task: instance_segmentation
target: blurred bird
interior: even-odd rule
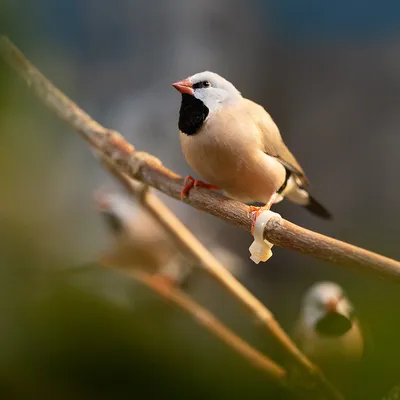
[[[103,218],[112,237],[112,245],[110,249],[102,254],[100,262],[105,265],[120,268],[127,268],[138,267],[146,271],[157,275],[165,280],[175,284],[184,285],[189,277],[191,268],[183,257],[174,248],[163,231],[154,220],[136,205],[125,195],[115,192],[102,190],[96,192],[94,196],[98,211]]]
[[[94,198],[97,209],[104,220],[112,239],[112,244],[108,250],[103,253],[100,260],[102,264],[120,268],[132,268],[132,266],[138,266],[148,272],[155,274],[160,278],[168,282],[176,284],[185,289],[194,289],[196,281],[201,283],[200,277],[205,271],[195,268],[196,264],[190,262],[174,248],[162,228],[158,226],[156,222],[127,196],[117,192],[103,189],[96,192]],[[210,244],[210,251],[233,275],[239,276],[243,271],[241,258],[218,244]]]
[[[300,348],[308,357],[325,369],[329,367],[337,369],[338,365],[345,365],[346,363],[360,360],[363,354],[364,348],[364,342],[362,333],[357,319],[355,318],[353,306],[345,295],[343,289],[338,285],[332,282],[320,282],[313,285],[306,293],[302,302],[302,306],[299,317],[295,326],[294,337]]]
[[[180,140],[183,152],[189,165],[200,175],[210,183],[195,180],[190,176],[186,178],[186,185],[182,192],[183,198],[193,186],[199,186],[224,190],[228,196],[247,203],[262,202],[268,210],[272,204],[280,201],[285,197],[323,218],[330,219],[332,215],[311,196],[307,189],[308,181],[302,168],[284,143],[275,123],[263,107],[245,98],[241,94],[229,81],[214,73],[206,71],[172,84],[183,95],[179,115]],[[264,208],[252,207],[257,216]]]

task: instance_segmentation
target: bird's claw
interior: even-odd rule
[[[251,233],[254,234],[254,227],[257,219],[260,214],[261,213],[266,209],[265,206],[261,207],[253,206],[249,206],[249,207],[247,212],[249,219],[251,215],[253,220],[252,222],[251,229]]]
[[[187,176],[184,181],[184,186],[180,194],[180,197],[181,201],[186,197],[190,189],[194,186],[194,182],[195,182],[194,178],[190,176]]]
[[[276,198],[277,194],[273,194],[269,200],[265,205],[261,207],[255,206],[249,206],[248,209],[247,214],[250,219],[250,214],[252,215],[253,219],[252,225],[251,228],[251,233],[254,234],[254,228],[256,221],[258,217],[263,211],[270,210],[270,209]]]
[[[192,176],[187,176],[184,181],[184,187],[181,192],[180,196],[181,200],[182,200],[187,196],[189,191],[194,187],[197,188],[205,188],[213,190],[220,190],[220,188],[215,185],[210,184],[202,181],[194,179]]]

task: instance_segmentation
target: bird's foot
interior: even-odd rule
[[[270,200],[263,206],[259,207],[255,206],[249,206],[248,211],[248,215],[250,218],[250,213],[253,217],[253,220],[251,228],[251,233],[254,234],[254,227],[257,219],[260,214],[265,211],[270,210],[271,207],[274,202],[277,195],[276,192],[275,194],[271,196]]]
[[[252,216],[253,220],[251,227],[251,233],[254,234],[254,227],[257,219],[260,214],[264,211],[270,209],[265,206],[260,207],[254,206],[249,206],[248,213],[248,217]]]
[[[187,196],[189,191],[194,187],[197,188],[202,187],[200,188],[205,188],[213,190],[220,190],[220,188],[219,187],[215,185],[209,184],[200,180],[196,180],[191,176],[187,176],[184,181],[184,187],[181,192],[181,196],[180,194],[181,200],[182,200]]]

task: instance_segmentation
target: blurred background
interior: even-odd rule
[[[278,0],[149,1],[53,0],[20,1],[0,0],[0,28],[52,82],[103,125],[120,131],[135,147],[159,157],[167,167],[182,175],[192,174],[181,153],[177,125],[180,98],[170,83],[207,69],[218,73],[234,83],[243,95],[265,106],[279,126],[285,140],[308,174],[314,195],[335,214],[332,223],[319,220],[302,209],[285,202],[274,207],[285,218],[313,230],[395,258],[400,259],[399,166],[400,134],[400,2],[355,0],[329,2]],[[0,61],[0,392],[3,399],[64,398],[100,399],[151,398],[290,398],[254,368],[182,313],[120,273],[93,267],[81,274],[80,265],[92,264],[109,244],[107,231],[93,205],[93,191],[112,180],[100,166],[79,136],[38,102],[12,70]],[[250,234],[174,200],[160,196],[209,249],[222,249],[223,261],[236,270],[241,281],[274,312],[284,328],[290,333],[304,292],[314,281],[333,280],[341,284],[352,301],[369,337],[364,360],[352,370],[351,383],[343,388],[350,399],[378,399],[400,380],[400,292],[397,286],[278,247],[269,263],[256,265],[249,261]],[[285,359],[270,339],[212,279],[200,277],[192,293],[245,338],[280,362]]]

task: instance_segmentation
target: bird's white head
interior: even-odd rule
[[[325,334],[340,335],[345,333],[351,328],[353,319],[353,306],[346,296],[342,288],[334,282],[319,282],[310,287],[303,298],[302,307],[302,317],[305,324],[319,332]]]
[[[219,75],[209,71],[205,71],[194,75],[173,84],[173,87],[183,94],[188,94],[193,96],[202,102],[208,108],[211,113],[220,108],[222,104],[232,102],[242,97],[239,91],[234,86],[234,85]]]

